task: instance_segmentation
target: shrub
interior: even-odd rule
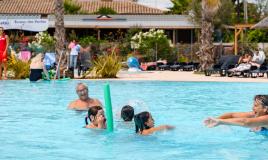
[[[164,32],[165,31],[161,30],[150,29],[149,32],[144,32],[146,33],[140,32],[134,35],[131,39],[131,47],[138,50],[141,53],[146,55],[147,60],[152,61],[156,60],[156,52],[157,54],[157,59],[166,59],[169,61],[173,60],[175,58],[174,57],[169,55],[171,55],[171,45],[170,41],[164,33]]]
[[[257,29],[255,30],[250,30],[248,33],[248,41],[251,42],[268,42],[268,31],[264,30],[261,30]]]
[[[11,54],[10,58],[8,62],[8,69],[14,73],[14,78],[17,79],[21,79],[28,78],[30,74],[30,62],[25,62],[16,58],[14,54]]]
[[[77,4],[72,0],[64,0],[64,10],[66,14],[78,14],[81,8],[81,6]]]
[[[97,41],[95,37],[91,36],[85,36],[87,37],[83,37],[79,39],[79,43],[82,47],[86,47],[93,43],[97,43]]]
[[[91,78],[116,78],[117,73],[118,73],[121,68],[121,60],[119,56],[117,56],[114,50],[114,48],[111,54],[107,54],[99,56],[93,63],[93,67],[83,76],[91,76]]]
[[[38,48],[42,48],[42,51],[45,52],[53,52],[55,49],[55,41],[54,37],[53,37],[49,34],[46,32],[40,32],[38,33],[37,33],[35,37],[35,41],[33,41],[30,45],[31,48],[34,49]]]
[[[99,10],[93,14],[107,15],[112,15],[117,14],[117,12],[111,8],[107,7],[103,7],[99,8]]]

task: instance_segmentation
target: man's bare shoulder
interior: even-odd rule
[[[75,100],[71,102],[70,103],[68,107],[68,109],[75,109],[77,107],[78,103],[78,99],[76,100]]]
[[[101,107],[102,105],[102,104],[100,100],[99,99],[95,99],[96,103],[98,103]]]

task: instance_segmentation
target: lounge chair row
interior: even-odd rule
[[[235,76],[248,77],[256,78],[257,77],[263,77],[265,74],[266,72],[268,79],[268,65],[267,63],[263,63],[259,68],[255,66],[250,66],[250,68],[242,71],[231,71],[230,69],[234,68],[238,66],[238,62],[239,56],[222,56],[224,57],[220,58],[219,62],[216,64],[211,68],[206,70],[205,73],[206,76],[210,76],[212,74],[220,74],[220,76],[226,76],[231,77]]]

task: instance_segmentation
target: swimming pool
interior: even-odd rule
[[[232,111],[246,111],[251,109],[254,94],[268,94],[268,83],[251,83],[185,82],[125,81],[116,81],[110,82],[111,92],[115,123],[115,131],[111,133],[83,128],[85,113],[66,110],[68,103],[77,97],[74,89],[77,83],[81,81],[71,80],[67,81],[32,83],[25,81],[0,81],[0,159],[29,160],[48,160],[55,159],[68,160],[101,159],[134,160],[149,159],[165,160],[190,159],[226,159],[230,160],[243,159],[268,159],[268,137],[249,132],[247,128],[223,126],[210,129],[204,127],[203,120],[208,116],[216,116],[223,112]],[[128,103],[133,104],[138,111],[149,109],[154,117],[156,125],[163,124],[168,124],[176,126],[176,130],[158,133],[150,136],[139,136],[134,133],[134,128],[127,127],[118,119],[117,114],[122,106]],[[99,98],[103,103],[103,87],[106,81],[82,81],[89,85],[89,94],[93,97]]]

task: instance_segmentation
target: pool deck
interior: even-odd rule
[[[146,71],[136,72],[120,71],[117,76],[119,78],[110,80],[145,80],[166,81],[180,81],[201,82],[264,82],[268,83],[268,79],[266,73],[264,77],[252,78],[232,77],[220,77],[220,75],[219,74],[215,74],[211,76],[206,76],[203,74],[196,74],[192,72],[180,71]]]

